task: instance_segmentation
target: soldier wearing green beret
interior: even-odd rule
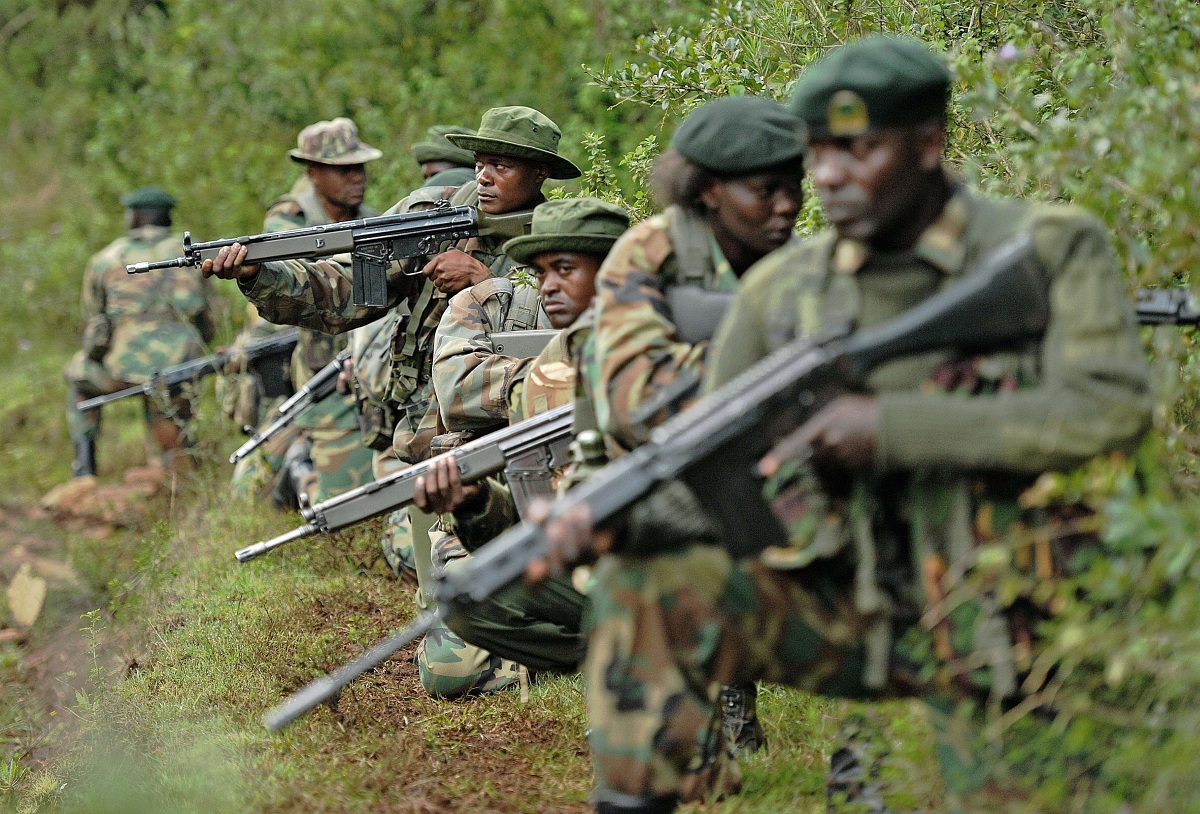
[[[392,339],[390,401],[399,407],[392,454],[409,464],[427,457],[440,420],[432,383],[434,338],[451,296],[473,285],[489,280],[503,288],[514,263],[499,249],[503,239],[488,236],[457,242],[430,258],[408,260],[394,267],[388,278],[388,306],[364,307],[352,304],[350,271],[330,261],[271,263],[260,266],[241,266],[245,249],[233,245],[204,267],[205,273],[239,280],[239,288],[274,322],[300,325],[330,333],[341,333],[382,318],[395,308],[403,310]],[[581,170],[558,153],[561,131],[553,121],[533,108],[514,106],[487,110],[477,134],[446,132],[448,142],[473,154],[475,179],[455,189],[423,188],[400,200],[387,214],[429,206],[444,197],[454,205],[476,205],[483,213],[504,214],[529,211],[545,199],[540,190],[545,180],[578,178]],[[441,628],[423,640],[417,655],[422,684],[433,695],[454,696],[502,687],[516,680],[515,666],[478,648],[467,647],[448,628]],[[435,517],[415,510],[409,513],[418,581],[423,586],[432,578],[429,533]],[[514,314],[524,314],[531,328],[537,320],[536,296],[522,295]],[[419,588],[416,601],[423,608],[428,600]]]
[[[64,373],[69,385],[68,416],[75,453],[72,470],[75,478],[96,475],[95,444],[100,428],[100,409],[82,413],[74,406],[82,400],[148,381],[156,371],[202,356],[215,331],[210,308],[211,289],[206,281],[189,269],[172,269],[162,276],[127,275],[125,264],[177,257],[182,246],[181,237],[171,231],[171,212],[177,201],[158,185],[136,189],[123,197],[128,232],[91,258],[84,274],[81,308],[84,324],[82,350],[71,359]],[[152,464],[170,468],[189,441],[185,426],[193,411],[190,400],[178,392],[159,398],[145,398],[145,411]]]
[[[834,50],[804,71],[792,107],[809,128],[808,170],[832,229],[776,252],[749,272],[715,341],[705,387],[718,387],[790,340],[847,324],[870,329],[960,280],[995,248],[1027,237],[1032,259],[1044,270],[1051,319],[1041,340],[1018,350],[970,358],[935,352],[884,364],[869,377],[870,394],[841,395],[759,463],[779,516],[789,519],[790,544],[737,563],[719,546],[695,545],[634,560],[618,552],[618,574],[636,575],[642,596],[670,596],[671,602],[642,606],[634,628],[668,654],[638,676],[650,685],[639,696],[672,698],[655,726],[617,708],[597,727],[643,733],[647,770],[623,782],[607,811],[672,811],[683,760],[668,736],[712,704],[715,684],[751,679],[781,682],[823,694],[867,698],[914,694],[928,701],[938,735],[937,753],[951,811],[1096,811],[1084,796],[1113,792],[1087,777],[1088,754],[1048,732],[1042,691],[1047,674],[1031,670],[1042,651],[1037,624],[1055,612],[1047,597],[1083,555],[1100,553],[1085,506],[1049,504],[1026,490],[1047,470],[1071,468],[1099,453],[1132,449],[1150,423],[1149,375],[1129,301],[1106,235],[1096,219],[1078,208],[980,197],[950,175],[943,164],[949,75],[941,60],[914,40],[876,36]],[[887,798],[867,801],[871,810],[882,810]]]

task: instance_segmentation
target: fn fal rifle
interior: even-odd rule
[[[235,349],[223,350],[211,355],[172,366],[154,373],[147,382],[111,393],[81,401],[76,406],[81,411],[90,410],[118,400],[137,395],[151,396],[160,393],[168,393],[170,389],[186,382],[198,380],[223,369],[233,355],[239,352],[249,362],[282,353],[290,353],[298,343],[299,330],[294,328],[275,333],[261,339],[249,342],[239,350]]]
[[[1195,326],[1200,324],[1200,308],[1190,290],[1185,288],[1173,288],[1169,289],[1139,289],[1136,293],[1136,311],[1139,324],[1146,325],[1178,325]]]
[[[451,451],[416,464],[401,471],[301,510],[306,523],[290,532],[239,550],[234,555],[239,562],[246,562],[289,542],[339,530],[412,503],[416,479],[426,473],[437,462],[453,454],[463,483],[473,483],[503,470],[519,511],[523,511],[534,495],[550,495],[550,473],[566,464],[572,433],[572,405],[566,405],[468,442]]]
[[[424,211],[375,217],[235,238],[193,243],[189,231],[184,234],[184,256],[176,259],[127,265],[126,270],[131,274],[176,267],[199,266],[205,259],[214,259],[221,248],[237,242],[247,247],[246,264],[259,264],[272,261],[321,258],[349,252],[352,260],[352,295],[355,306],[387,306],[387,272],[393,261],[435,254],[443,243],[476,236],[516,237],[530,232],[531,210],[499,215],[489,215],[469,206],[453,206],[442,200],[436,207]]]
[[[882,326],[855,334],[845,330],[817,339],[801,338],[785,346],[654,430],[649,442],[604,467],[553,504],[549,520],[582,512],[599,528],[661,485],[680,478],[692,488],[722,529],[724,542],[735,556],[749,556],[767,546],[786,542],[786,534],[764,499],[755,464],[777,443],[840,393],[865,390],[867,374],[884,362],[932,350],[992,351],[1034,341],[1043,335],[1049,318],[1048,284],[1027,237],[1002,245],[955,284]],[[544,527],[523,521],[484,545],[439,581],[435,593],[436,607],[335,672],[302,688],[264,716],[264,724],[273,731],[285,726],[461,608],[480,602],[522,577],[529,563],[542,556],[548,547]]]
[[[247,426],[246,429],[251,437],[229,457],[229,463],[235,464],[292,424],[296,419],[310,408],[323,401],[335,392],[338,378],[344,363],[351,356],[348,348],[338,354],[332,361],[315,374],[293,395],[280,405],[278,409],[280,417],[259,434],[254,427]]]

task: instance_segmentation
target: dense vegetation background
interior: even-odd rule
[[[283,157],[302,125],[347,114],[386,156],[373,166],[368,202],[387,207],[419,180],[406,148],[433,122],[476,124],[483,110],[496,104],[530,103],[564,127],[563,151],[590,168],[579,186],[648,211],[643,173],[677,121],[696,103],[727,92],[785,96],[799,71],[825,48],[871,30],[911,32],[950,53],[957,78],[949,157],[971,182],[985,189],[1086,205],[1109,225],[1131,286],[1186,283],[1200,253],[1200,10],[1194,0],[872,0],[745,0],[712,4],[689,0],[293,0],[287,3],[186,0],[0,0],[0,291],[0,483],[4,508],[29,504],[69,473],[59,369],[76,344],[79,274],[88,255],[120,233],[119,194],[138,183],[159,182],[181,197],[176,223],[203,238],[255,231],[267,202],[290,186],[297,170]],[[18,646],[0,643],[0,799],[21,810],[78,806],[91,757],[124,743],[146,796],[147,809],[382,810],[399,752],[414,752],[471,790],[479,719],[532,716],[497,703],[403,711],[432,717],[444,733],[395,742],[388,728],[356,735],[330,719],[280,743],[259,736],[254,719],[266,700],[335,664],[390,625],[399,590],[346,568],[347,553],[369,571],[370,536],[235,573],[226,563],[231,545],[289,524],[222,504],[223,469],[213,464],[167,511],[171,522],[127,532],[106,550],[79,538],[67,541],[75,564],[87,577],[98,612],[84,625],[95,664],[67,727],[36,712],[17,688],[23,674]],[[1141,812],[1198,810],[1193,779],[1200,771],[1200,604],[1197,592],[1200,504],[1196,499],[1195,370],[1189,330],[1162,329],[1145,337],[1160,378],[1156,430],[1137,462],[1109,460],[1046,482],[1104,509],[1109,557],[1062,594],[1063,618],[1050,632],[1061,714],[1052,736],[1091,745],[1103,783]],[[837,709],[782,696],[767,698],[777,722],[806,732],[751,769],[755,791],[719,810],[820,809],[820,762]],[[550,758],[564,774],[529,791],[528,810],[548,810],[586,794],[586,765],[578,754],[577,687],[566,681],[546,714],[566,722]],[[276,621],[313,605],[332,606],[323,635],[280,642]],[[104,647],[137,651],[150,660],[121,680],[97,655]],[[231,436],[210,408],[201,423],[214,460]],[[190,726],[207,734],[200,772],[180,738]],[[897,711],[897,739],[922,726],[913,710]],[[222,328],[230,336],[241,309],[231,297]],[[114,455],[134,458],[136,428]],[[809,202],[801,227],[816,228],[820,212]],[[922,754],[905,744],[901,756],[919,766]],[[385,696],[385,675],[363,703]],[[936,799],[936,792],[916,788],[914,800]],[[422,810],[410,800],[389,810]]]

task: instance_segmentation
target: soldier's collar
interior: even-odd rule
[[[956,275],[962,270],[966,249],[963,239],[968,219],[968,196],[961,184],[955,183],[951,196],[937,219],[923,232],[912,250],[914,256],[927,262],[947,275]],[[833,253],[833,269],[839,273],[856,274],[871,258],[871,250],[859,241],[845,239],[836,241]]]
[[[129,231],[130,236],[141,239],[156,239],[171,233],[171,227],[157,224],[144,224]]]

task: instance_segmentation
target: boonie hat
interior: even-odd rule
[[[538,254],[551,251],[577,252],[606,255],[616,241],[629,227],[629,214],[623,208],[594,197],[581,197],[549,200],[538,205],[533,211],[530,234],[511,238],[503,244],[502,250],[518,263],[527,264]]]
[[[158,185],[150,185],[135,189],[122,197],[121,201],[124,207],[130,209],[170,209],[176,206],[177,202],[175,198]]]
[[[551,179],[567,179],[579,177],[582,173],[578,167],[557,153],[562,132],[553,121],[535,109],[521,106],[492,108],[483,115],[479,131],[473,135],[450,133],[446,138],[453,144],[476,153],[489,153],[516,157],[549,164]]]
[[[475,179],[474,170],[466,167],[457,167],[437,172],[423,183],[421,187],[434,187],[439,186],[448,187],[452,186],[456,187],[461,186]]]
[[[476,132],[467,128],[445,125],[432,125],[427,131],[425,140],[414,143],[410,151],[418,164],[434,161],[448,161],[464,167],[473,167],[475,161],[473,152],[454,145],[447,138],[447,134],[472,135]]]
[[[710,101],[693,111],[676,130],[672,139],[672,147],[690,161],[713,173],[729,175],[749,174],[802,157],[806,149],[802,123],[780,104],[767,98],[748,96],[733,96]]]
[[[382,154],[379,150],[361,141],[355,124],[350,118],[341,117],[328,121],[321,121],[304,128],[298,136],[296,148],[289,151],[289,157],[298,162],[340,166],[360,164],[379,159]]]
[[[833,50],[817,60],[801,74],[790,109],[807,124],[810,136],[852,137],[876,130],[905,126],[945,116],[951,76],[943,61],[917,40],[901,36],[877,35],[856,41]]]

